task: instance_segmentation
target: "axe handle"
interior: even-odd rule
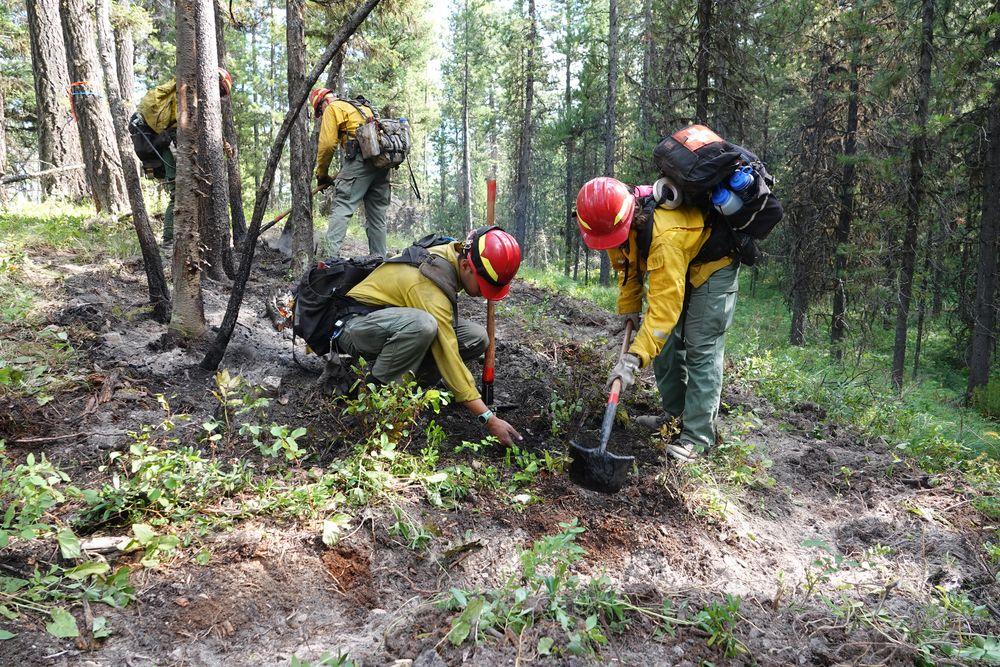
[[[488,405],[493,404],[493,385],[495,374],[495,302],[487,299],[487,321],[486,326],[489,340],[484,359],[482,386],[483,401]],[[493,178],[487,180],[487,203],[486,220],[487,226],[493,226],[495,218],[496,182]]]

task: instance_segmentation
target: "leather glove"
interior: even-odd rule
[[[636,356],[630,353],[625,353],[612,370],[605,387],[609,388],[616,378],[620,378],[622,383],[621,390],[623,391],[630,387],[635,382],[635,375],[640,367],[640,359]]]
[[[335,178],[328,175],[317,175],[317,184],[322,187],[328,186],[332,186],[335,182]]]
[[[641,319],[641,314],[637,312],[632,313],[617,314],[617,322],[614,329],[614,333],[619,333],[623,331],[630,320],[633,324],[633,331],[638,331]]]

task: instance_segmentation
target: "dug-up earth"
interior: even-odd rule
[[[472,493],[452,509],[437,508],[416,497],[395,500],[433,536],[425,551],[410,549],[387,529],[394,521],[390,503],[374,504],[354,517],[352,530],[332,548],[323,544],[317,522],[250,518],[203,538],[211,557],[198,564],[193,547],[154,567],[142,568],[134,552],[101,556],[131,567],[136,600],[120,611],[92,604],[115,628],[111,637],[88,646],[48,635],[44,619],[25,615],[16,623],[0,622],[17,636],[0,644],[0,665],[286,665],[294,658],[318,664],[324,655],[347,655],[358,664],[426,667],[434,665],[601,664],[654,665],[746,664],[775,665],[913,664],[920,644],[918,630],[933,625],[945,599],[981,609],[957,622],[957,631],[996,635],[1000,590],[982,547],[991,526],[968,503],[955,479],[922,475],[879,439],[869,439],[831,422],[813,403],[779,411],[764,401],[729,367],[721,432],[743,443],[748,479],[738,480],[727,465],[706,463],[696,477],[664,462],[661,435],[652,436],[620,420],[610,449],[637,457],[628,487],[611,497],[576,487],[563,472],[540,472],[529,487],[530,501],[488,491]],[[50,322],[70,332],[87,384],[41,407],[29,402],[6,402],[0,428],[12,459],[42,452],[82,486],[108,481],[99,466],[128,443],[127,432],[163,419],[156,395],[168,396],[173,410],[192,414],[195,426],[216,413],[213,376],[198,369],[199,351],[162,344],[164,327],[140,315],[144,285],[137,261],[121,267],[82,265],[51,291]],[[434,604],[452,589],[484,590],[501,585],[517,568],[520,552],[575,518],[585,530],[578,540],[587,553],[574,570],[585,578],[603,575],[633,604],[660,610],[665,599],[682,617],[736,595],[740,610],[725,623],[744,650],[727,655],[710,630],[696,624],[665,628],[649,616],[636,615],[595,654],[539,656],[539,638],[560,635],[552,621],[540,622],[520,635],[493,630],[456,648],[446,637],[456,614]],[[525,450],[565,456],[570,440],[592,441],[600,418],[604,375],[616,350],[610,313],[519,281],[499,309],[497,403],[525,436]],[[271,420],[309,428],[299,444],[314,454],[299,466],[321,468],[350,450],[336,416],[318,410],[316,377],[293,363],[289,333],[276,331],[264,305],[273,286],[285,287],[281,258],[264,248],[223,366],[271,392]],[[456,445],[483,435],[460,408],[449,406],[436,418],[448,434],[441,448],[446,463],[495,464],[504,458],[496,448],[455,452]],[[25,577],[36,563],[59,559],[58,550],[15,543],[0,553],[3,573]],[[630,416],[655,410],[653,379],[645,374],[623,405]],[[206,283],[206,311],[211,324],[220,322],[229,288]],[[482,322],[484,304],[464,298],[462,313]],[[260,457],[243,449],[216,455]],[[559,399],[582,410],[559,410]]]

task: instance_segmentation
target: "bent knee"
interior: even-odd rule
[[[438,322],[433,316],[424,311],[417,311],[414,315],[411,327],[412,334],[429,344],[436,337],[438,329]]]

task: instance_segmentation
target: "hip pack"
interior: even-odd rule
[[[376,168],[391,168],[400,166],[406,158],[411,149],[411,138],[409,124],[407,118],[391,119],[381,119],[370,106],[356,100],[346,100],[351,104],[366,118],[366,122],[360,125],[355,131],[355,136],[362,158]],[[364,108],[368,109],[368,114],[364,113]]]

